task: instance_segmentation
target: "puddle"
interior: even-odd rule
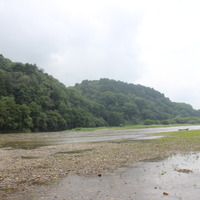
[[[0,148],[9,148],[9,147],[17,149],[34,149],[40,147],[49,145],[49,143],[44,141],[12,141],[10,142],[0,142]]]
[[[62,200],[104,200],[156,200],[164,199],[175,200],[199,200],[200,190],[200,154],[189,154],[187,155],[178,155],[167,158],[163,160],[153,160],[139,162],[129,167],[117,169],[113,172],[108,172],[100,176],[96,175],[90,176],[69,175],[60,182],[59,184],[41,188],[41,193],[33,198],[28,198],[35,200],[53,200],[57,199]],[[189,173],[184,173],[187,169]]]
[[[78,154],[90,151],[93,151],[93,149],[84,149],[82,150],[69,151],[63,152],[58,152],[55,154]]]
[[[158,162],[162,161],[166,159],[166,157],[153,157],[155,158],[145,159],[141,161],[143,162]]]
[[[27,160],[32,159],[39,159],[41,157],[31,156],[21,156],[21,159],[29,159]]]

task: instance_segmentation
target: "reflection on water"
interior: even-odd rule
[[[79,200],[83,199],[102,200],[127,200],[132,199],[152,200],[159,199],[182,200],[199,200],[200,190],[200,181],[199,177],[200,173],[200,154],[188,154],[186,155],[178,155],[170,157],[160,161],[152,160],[152,162],[140,162],[127,168],[121,168],[113,172],[108,172],[100,176],[102,177],[94,176],[86,176],[70,175],[63,179],[58,185],[54,185],[47,189],[43,188],[40,194],[33,199],[36,200],[52,200],[56,198],[58,199]],[[179,171],[176,169],[183,169]],[[186,170],[188,170],[186,174]]]
[[[37,133],[15,134],[0,134],[0,148],[5,147],[20,148],[27,149],[36,148],[41,146],[61,144],[75,143],[86,142],[90,142],[113,141],[118,141],[122,142],[123,141],[144,140],[155,139],[160,136],[154,136],[151,134],[162,132],[176,131],[185,127],[179,126],[181,127],[176,127],[154,128],[137,129],[117,130],[108,130],[86,131],[80,131],[76,132],[72,131],[64,132]],[[195,129],[200,129],[200,126],[188,126],[190,130]]]
[[[173,156],[168,158],[167,163],[168,163],[175,169],[189,169],[193,171],[197,171],[196,170],[200,171],[200,153],[195,153],[197,154],[192,153],[191,154],[179,155]]]

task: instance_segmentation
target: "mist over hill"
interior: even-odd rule
[[[29,64],[17,63],[5,58],[1,54],[0,59],[0,132],[15,132],[58,131],[80,127],[118,126],[129,124],[143,124],[162,123],[166,124],[171,123],[200,123],[200,111],[192,109],[192,106],[184,103],[176,103],[172,102],[162,94],[152,88],[145,87],[141,85],[130,84],[118,81],[107,79],[94,80],[94,81],[85,80],[81,83],[77,84],[73,87],[67,87],[56,79],[46,73],[35,65]]]

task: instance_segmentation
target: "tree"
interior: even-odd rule
[[[17,106],[15,102],[13,97],[2,97],[0,100],[0,130],[3,131],[18,131],[20,126],[20,121],[21,117],[20,114],[19,106]]]
[[[200,115],[200,110],[194,110],[190,105],[182,103],[176,103],[172,102],[162,94],[152,88],[145,87],[140,85],[130,84],[122,82],[103,78],[103,79],[93,81],[85,80],[80,84],[76,84],[75,87],[67,87],[51,76],[44,72],[35,65],[12,62],[0,55],[0,132],[7,132],[48,131],[58,131],[72,128],[83,127],[112,126],[119,126],[122,124],[130,124],[159,122],[168,123],[195,123],[199,121]]]

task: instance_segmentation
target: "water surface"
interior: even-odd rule
[[[96,175],[90,176],[86,176],[70,175],[63,179],[58,185],[54,185],[48,188],[43,188],[41,193],[33,198],[33,200],[53,200],[57,199],[62,200],[114,200],[136,200],[158,200],[162,199],[179,200],[199,200],[200,192],[200,154],[188,154],[186,155],[177,155],[158,161],[146,162],[139,162],[129,167],[117,169],[113,172],[108,172],[100,176]],[[186,172],[178,172],[178,169],[185,169]]]
[[[42,146],[62,144],[78,143],[83,142],[99,142],[106,141],[133,140],[137,140],[154,139],[160,136],[154,136],[151,134],[155,133],[164,132],[177,131],[180,129],[185,129],[185,126],[181,126],[177,127],[154,128],[137,129],[115,130],[108,130],[86,131],[79,131],[55,132],[33,133],[8,134],[0,134],[0,148],[4,147],[21,148],[27,149],[36,148]],[[187,126],[188,130],[200,129],[200,126]]]

